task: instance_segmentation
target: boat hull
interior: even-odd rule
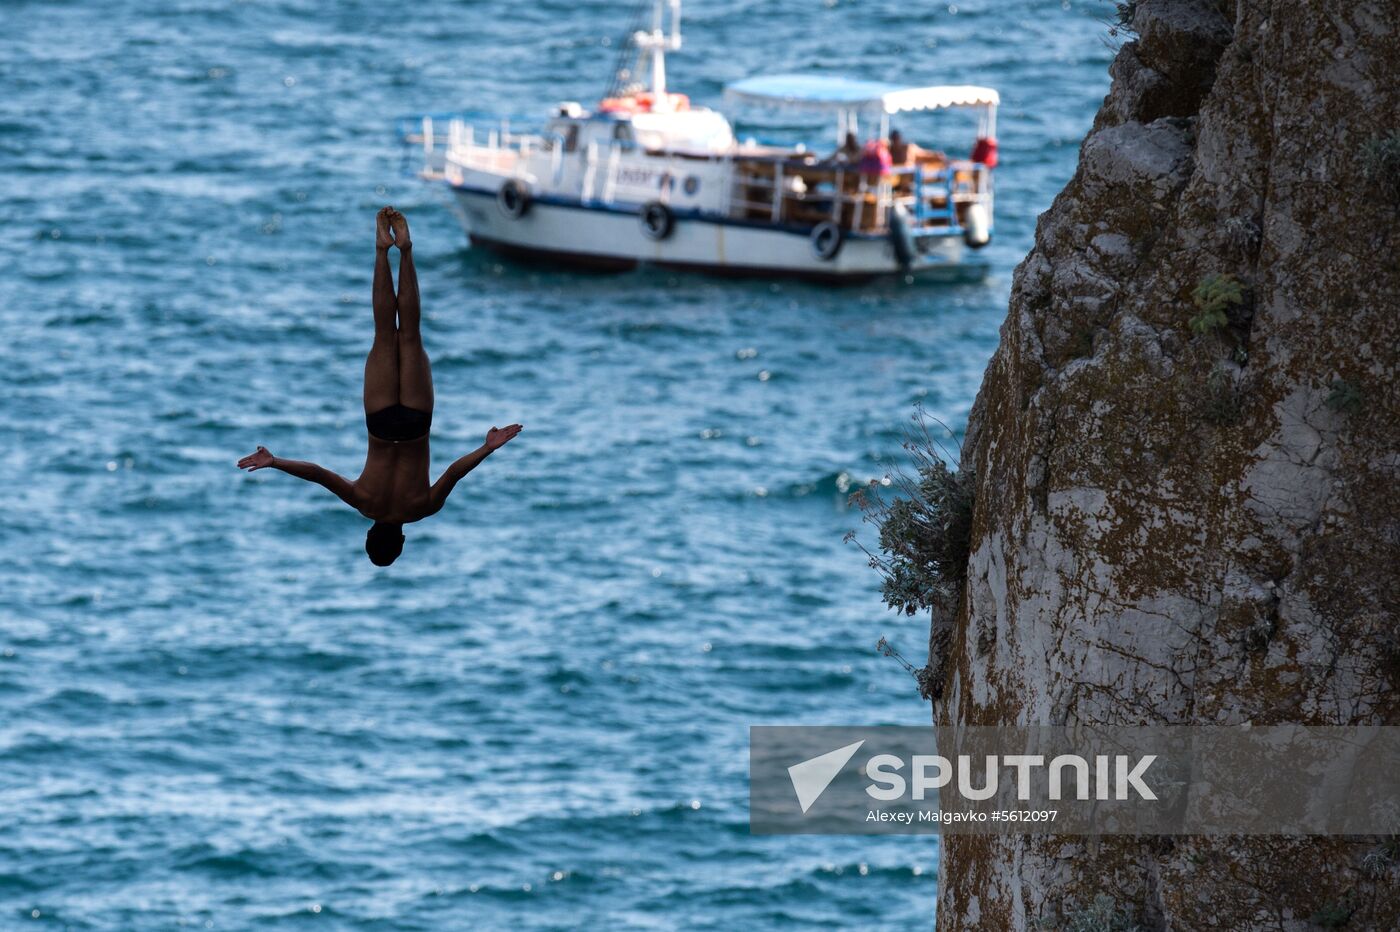
[[[601,271],[620,271],[644,265],[737,277],[796,278],[833,282],[860,282],[884,276],[911,275],[941,281],[976,281],[986,276],[987,265],[957,237],[932,237],[921,243],[908,267],[902,265],[888,236],[847,235],[835,257],[823,260],[813,252],[809,230],[677,211],[670,234],[659,240],[646,236],[636,207],[584,203],[562,199],[535,198],[521,217],[510,216],[497,203],[496,192],[452,185],[457,214],[473,244],[516,259]]]

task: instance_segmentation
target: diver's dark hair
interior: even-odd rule
[[[376,522],[366,533],[365,549],[371,561],[378,566],[390,566],[402,552],[405,537],[402,532],[402,524],[382,522]]]

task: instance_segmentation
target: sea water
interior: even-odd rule
[[[410,178],[392,130],[403,114],[457,109],[529,119],[562,99],[597,100],[632,11],[611,2],[102,2],[8,3],[0,47],[0,198],[5,216],[0,432],[0,929],[328,929],[929,927],[939,851],[931,838],[751,837],[747,823],[747,727],[752,724],[915,724],[929,720],[912,678],[873,648],[882,635],[920,664],[928,622],[884,610],[877,577],[842,534],[861,524],[846,495],[899,460],[901,435],[916,403],[960,432],[999,334],[1013,269],[1031,246],[1034,222],[1072,173],[1078,145],[1108,84],[1107,3],[1030,0],[694,0],[684,6],[685,49],[669,59],[672,88],[717,105],[724,82],[764,71],[822,72],[918,83],[984,83],[1002,91],[997,225],[986,283],[945,287],[891,282],[839,289],[650,272],[594,277],[510,265],[469,249],[440,192]],[[395,203],[412,221],[437,398],[432,446],[436,468],[477,447],[488,427],[521,421],[525,432],[464,481],[440,516],[408,528],[405,555],[387,571],[364,559],[365,521],[322,490],[274,471],[240,474],[233,462],[259,445],[355,476],[365,447],[359,385],[369,339],[373,212]],[[829,126],[748,121],[739,135],[835,143]],[[971,136],[929,139],[905,123],[916,142],[966,148]]]

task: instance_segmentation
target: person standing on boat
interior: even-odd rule
[[[374,523],[366,535],[365,549],[371,561],[380,567],[392,564],[403,550],[403,526],[439,512],[459,480],[521,431],[521,424],[490,428],[481,447],[452,463],[435,483],[429,484],[429,439],[434,401],[430,363],[421,339],[419,292],[407,219],[391,207],[384,207],[377,215],[373,293],[374,339],[365,366],[363,397],[369,448],[360,477],[352,481],[314,463],[281,459],[262,446],[237,464],[250,472],[270,467],[323,486]],[[399,289],[396,296],[388,256],[391,245],[400,251]]]
[[[897,129],[891,131],[889,139],[889,150],[893,166],[904,166],[916,161],[919,155],[923,150],[916,145],[905,140],[901,132]]]
[[[890,174],[893,166],[890,150],[883,139],[872,139],[866,143],[856,167],[860,173],[867,176],[873,176],[873,180]]]
[[[945,157],[942,152],[926,149],[906,140],[897,128],[890,133],[888,149],[894,166],[899,167],[916,164],[923,160],[931,160],[944,161]]]
[[[832,160],[840,162],[854,162],[860,157],[861,148],[858,138],[854,132],[847,132],[841,145],[832,156]]]

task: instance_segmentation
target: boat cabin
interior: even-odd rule
[[[707,156],[731,151],[736,143],[729,123],[720,113],[704,108],[686,108],[664,112],[602,109],[596,112],[586,112],[576,103],[561,104],[559,115],[551,119],[545,128],[545,147],[559,146],[566,153],[585,151],[591,146],[601,151],[617,145],[625,149],[638,148],[652,154],[691,154]]]

